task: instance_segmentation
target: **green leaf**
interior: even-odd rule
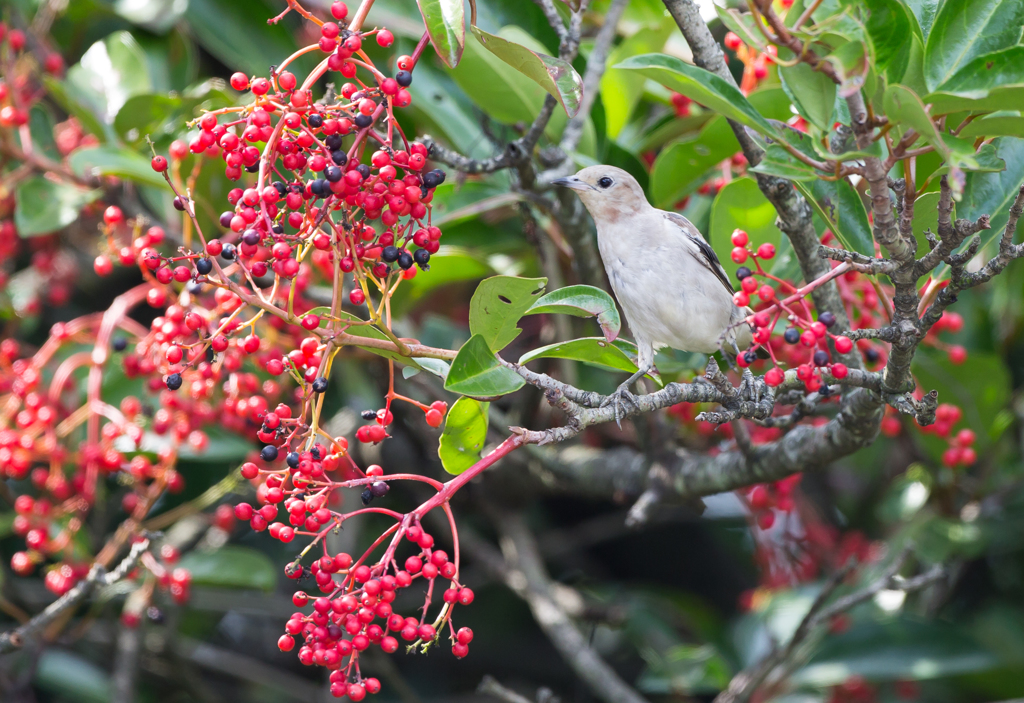
[[[481,336],[493,352],[498,352],[514,340],[520,333],[517,323],[536,301],[541,294],[547,282],[546,278],[523,278],[511,276],[495,276],[481,281],[470,302],[469,325],[471,334]]]
[[[927,95],[927,101],[931,108],[931,114],[936,116],[967,111],[975,113],[1005,110],[1017,110],[1024,102],[1024,86],[1007,86],[1000,88],[995,88],[989,91],[987,96],[979,98],[969,98],[953,93],[937,92]]]
[[[131,150],[108,144],[95,147],[78,149],[69,156],[69,164],[73,172],[82,177],[113,176],[143,184],[161,187],[168,187],[163,176],[152,169],[150,161]]]
[[[47,234],[62,229],[75,221],[83,207],[101,197],[102,191],[82,188],[68,183],[52,181],[41,176],[35,176],[20,182],[15,193],[15,224],[20,236],[29,237]]]
[[[791,97],[800,115],[824,132],[830,131],[832,124],[832,118],[835,102],[836,84],[826,75],[801,62],[793,66],[779,66],[779,74],[783,87]]]
[[[866,47],[862,41],[848,41],[826,56],[824,60],[832,64],[838,77],[842,80],[837,89],[838,95],[845,98],[859,91],[865,86],[870,68],[870,64]]]
[[[728,118],[750,127],[766,135],[777,136],[777,130],[750,103],[736,86],[705,70],[689,64],[675,57],[663,54],[647,54],[629,58],[614,68],[633,70],[664,85],[670,89],[683,94]]]
[[[570,64],[563,60],[534,51],[496,35],[485,32],[476,27],[472,27],[471,31],[483,47],[516,70],[529,78],[558,100],[569,117],[575,116],[579,109],[582,96],[582,80]]]
[[[232,545],[226,545],[218,549],[209,551],[190,551],[181,558],[180,566],[190,571],[193,585],[259,590],[270,592],[276,588],[278,570],[268,556],[257,550],[247,547]]]
[[[907,39],[918,28],[912,20],[907,8],[897,0],[858,0],[851,5],[858,6],[867,12],[865,26],[874,48],[876,70],[883,71],[891,82],[896,82],[902,78],[909,62],[912,45]]]
[[[108,703],[112,699],[113,689],[110,677],[104,669],[85,658],[61,649],[51,647],[44,650],[38,660],[34,674],[34,684],[44,691],[54,694],[59,698],[87,703]]]
[[[941,0],[901,0],[910,11],[916,21],[922,37],[926,40],[930,32]]]
[[[832,635],[824,641],[810,662],[791,677],[791,685],[823,687],[841,684],[853,675],[876,681],[922,680],[990,670],[999,666],[1000,659],[954,625],[942,622],[925,622],[902,617],[888,622],[867,620],[857,623],[845,633]]]
[[[612,370],[633,373],[637,371],[637,366],[626,353],[603,338],[583,338],[552,344],[532,350],[523,355],[519,360],[518,364],[525,364],[533,360],[541,358],[551,358],[568,359],[582,362],[595,366]]]
[[[489,403],[478,401],[472,398],[463,397],[458,399],[447,413],[445,426],[439,441],[438,455],[444,468],[449,474],[459,475],[475,464],[480,458],[480,454],[485,444],[488,426],[488,413]]]
[[[608,293],[601,289],[586,285],[575,285],[562,288],[543,295],[527,310],[526,315],[546,313],[568,314],[579,317],[596,317],[606,340],[612,343],[618,336],[621,325],[620,317],[615,302]]]
[[[650,190],[654,206],[671,210],[677,202],[698,188],[707,172],[736,151],[737,147],[734,135],[726,120],[716,116],[707,125],[696,138],[671,144],[659,153],[652,168]]]
[[[445,389],[454,393],[482,398],[488,398],[512,393],[522,387],[525,383],[519,375],[499,363],[482,335],[474,335],[462,347],[453,361],[445,383]]]
[[[299,48],[285,22],[269,25],[266,20],[280,13],[280,7],[265,0],[189,0],[185,17],[198,43],[231,70],[240,70],[250,75],[266,75],[270,64],[281,61]],[[301,59],[291,69],[299,76],[299,67],[309,62]]]
[[[914,205],[914,216],[912,222],[912,228],[918,243],[918,257],[930,250],[925,235],[926,230],[937,236],[938,218],[937,208],[940,197],[939,192],[929,192],[919,195],[916,199]],[[954,202],[952,216],[955,221],[956,213],[956,203]],[[944,264],[939,268],[945,268]]]
[[[1024,84],[1024,46],[1019,45],[1004,50],[979,56],[964,66],[940,86],[936,90],[972,98],[983,98],[988,96],[993,89],[1009,86],[1019,86]]]
[[[868,256],[875,256],[875,251],[871,229],[863,202],[855,189],[845,180],[831,182],[819,180],[808,184],[797,183],[796,186],[847,250],[855,251]]]
[[[1024,116],[1003,114],[987,116],[974,120],[962,129],[959,136],[966,138],[1008,136],[1024,138]]]
[[[614,139],[622,130],[643,94],[644,88],[643,82],[635,80],[631,72],[610,68],[602,76],[600,87],[602,96],[615,96],[604,102],[606,134]],[[644,28],[615,47],[609,55],[607,61],[607,66],[614,66],[629,57],[640,54],[660,51],[664,46],[673,28],[666,22],[656,28]]]
[[[752,246],[756,249],[760,244],[768,242],[779,248],[781,233],[775,224],[777,215],[774,208],[761,192],[757,184],[752,178],[743,177],[726,184],[715,197],[711,211],[710,243],[731,280],[739,265],[733,262],[730,255],[732,249],[731,236],[734,229],[738,228],[747,232]]]
[[[424,299],[431,293],[444,286],[478,280],[492,273],[493,269],[487,264],[485,258],[478,253],[457,247],[445,245],[441,247],[437,253],[431,256],[429,274],[421,274],[403,283],[392,303],[393,310],[404,312]],[[435,215],[433,222],[437,223],[440,218]],[[447,184],[442,184],[439,191]],[[474,184],[466,183],[468,187]]]
[[[463,0],[417,0],[428,36],[439,58],[451,69],[460,62],[465,43],[465,24]]]
[[[962,198],[957,206],[958,217],[974,220],[984,214],[990,215],[991,229],[983,234],[983,244],[1001,235],[1009,217],[1009,209],[1024,179],[1024,139],[1009,137],[1000,137],[992,141],[997,157],[1005,162],[1006,169],[999,172],[972,172],[967,174]]]
[[[764,37],[757,29],[753,17],[749,12],[741,14],[735,9],[723,7],[715,3],[714,8],[721,22],[738,36],[745,45],[752,47],[762,46],[766,43]]]
[[[133,35],[126,31],[117,31],[91,45],[82,56],[79,62],[68,69],[65,84],[76,97],[76,102],[86,103],[92,112],[104,123],[110,124],[121,107],[131,96],[153,91],[153,84],[148,71],[146,54]]]
[[[195,107],[201,103],[201,99],[150,93],[133,96],[127,100],[118,112],[114,120],[114,128],[121,138],[130,141],[137,141],[149,134],[156,140],[164,136],[176,135],[182,129],[182,123],[192,118]]]
[[[1018,43],[1021,37],[1021,27],[1024,22],[1024,4],[1018,0],[954,0],[942,3],[937,13],[926,43],[924,60],[925,78],[929,91],[935,91],[964,67],[971,63],[976,57],[1005,49]]]
[[[972,351],[967,362],[958,366],[951,363],[945,353],[931,349],[921,349],[914,359],[912,371],[921,388],[926,392],[937,390],[940,403],[954,403],[962,409],[964,422],[977,433],[979,445],[983,447],[990,445],[995,438],[990,434],[998,425],[995,418],[1006,406],[1012,385],[1009,371],[1000,357],[994,354]]]
[[[788,153],[785,149],[777,144],[770,144],[767,148],[763,159],[756,166],[748,169],[752,172],[776,176],[795,181],[812,181],[819,179],[819,174],[811,167],[801,162]]]

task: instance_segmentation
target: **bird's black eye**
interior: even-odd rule
[[[606,188],[610,187],[613,183],[612,178],[606,176],[599,179],[596,183],[602,188]]]

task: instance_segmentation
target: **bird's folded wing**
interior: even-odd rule
[[[696,258],[719,279],[731,295],[734,291],[726,273],[714,251],[693,224],[683,216],[676,213],[664,212],[665,219],[672,225],[678,228],[697,248]]]

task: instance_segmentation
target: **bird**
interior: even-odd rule
[[[573,176],[554,179],[551,183],[575,190],[596,224],[598,248],[613,292],[622,309],[638,348],[637,371],[601,404],[614,404],[617,423],[626,411],[626,404],[639,408],[637,399],[628,388],[653,368],[655,348],[665,347],[709,354],[720,350],[727,355],[737,355],[752,344],[752,330],[746,319],[753,312],[748,308],[741,308],[733,302],[734,290],[714,251],[694,224],[678,213],[664,211],[651,206],[637,180],[623,169],[602,164],[585,167]]]

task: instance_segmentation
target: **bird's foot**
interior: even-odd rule
[[[759,385],[756,381],[752,373],[749,369],[744,369],[741,382],[738,390],[741,398],[752,401],[755,403],[760,403],[760,393],[761,389]]]
[[[623,384],[618,387],[616,392],[610,395],[601,403],[601,407],[606,407],[610,405],[614,406],[615,418],[616,422],[621,430],[621,420],[629,411],[628,405],[632,405],[634,408],[639,409],[638,398],[628,388],[628,384]]]

